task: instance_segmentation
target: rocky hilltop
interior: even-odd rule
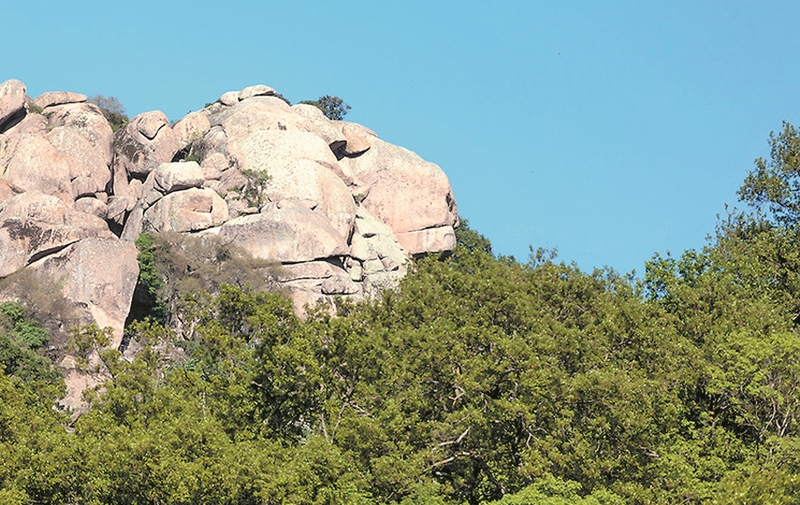
[[[115,134],[100,109],[80,93],[48,92],[31,99],[22,81],[10,80],[0,84],[0,278],[9,278],[31,270],[46,275],[87,320],[113,328],[118,346],[138,277],[137,251],[133,241],[143,232],[175,232],[183,234],[214,234],[224,242],[237,244],[255,257],[280,263],[284,267],[280,282],[298,307],[329,301],[334,294],[360,298],[394,285],[405,274],[405,260],[411,255],[452,249],[455,245],[456,205],[447,177],[441,169],[408,150],[381,140],[373,131],[355,123],[328,120],[319,108],[305,104],[289,105],[270,86],[258,85],[225,94],[202,110],[189,114],[172,125],[160,110],[138,114]],[[14,297],[13,287],[6,287],[3,297]]]

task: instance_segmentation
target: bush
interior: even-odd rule
[[[66,329],[75,324],[76,308],[62,293],[62,286],[47,275],[26,268],[0,280],[0,292],[5,298],[16,297],[17,301],[0,303],[0,311],[10,324],[7,333],[33,348],[39,347],[47,342],[53,347],[58,347],[66,341]]]
[[[85,370],[88,365],[89,358],[92,353],[100,350],[110,344],[113,333],[112,328],[106,327],[101,329],[96,323],[92,323],[82,327],[74,327],[69,330],[70,336],[68,343],[69,350],[75,354],[76,358],[76,362],[79,369]]]
[[[336,96],[325,95],[316,100],[310,101],[302,101],[301,103],[312,105],[320,109],[329,120],[342,120],[351,109],[350,105],[346,104],[340,97]]]
[[[214,294],[219,293],[219,285],[226,284],[261,291],[273,290],[278,286],[273,280],[279,275],[280,265],[253,257],[244,250],[232,244],[225,244],[216,236],[193,237],[174,233],[144,233],[137,239],[136,244],[140,251],[139,258],[140,273],[129,322],[151,318],[168,324],[180,320],[185,309],[185,298],[187,294],[205,291]]]
[[[245,184],[239,191],[242,198],[247,202],[249,206],[260,208],[265,202],[264,192],[267,184],[271,178],[265,170],[258,170],[246,169],[241,171],[242,175],[248,180]]]
[[[89,97],[87,101],[98,106],[114,132],[116,132],[125,126],[129,121],[125,108],[116,97],[106,97],[100,94]]]

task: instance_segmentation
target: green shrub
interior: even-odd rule
[[[347,104],[339,96],[324,95],[316,100],[310,101],[302,101],[301,103],[312,105],[320,109],[329,120],[342,120],[352,107]]]
[[[205,291],[214,294],[219,293],[219,286],[226,283],[241,287],[248,286],[256,291],[273,290],[277,287],[273,280],[279,275],[280,266],[272,262],[255,258],[234,244],[225,244],[216,236],[195,237],[172,233],[144,233],[137,239],[136,244],[140,252],[138,256],[140,271],[129,322],[150,318],[167,323],[171,320],[179,320],[186,307],[185,298],[187,294]]]
[[[232,190],[240,194],[241,198],[251,207],[255,207],[259,208],[266,202],[265,194],[266,186],[271,178],[265,170],[258,170],[246,169],[241,171],[242,175],[248,180],[241,188]]]
[[[69,351],[75,354],[78,369],[86,370],[88,366],[88,360],[92,353],[100,350],[110,344],[113,334],[113,330],[109,327],[101,328],[94,322],[81,327],[74,327],[69,330],[70,336],[68,342]]]
[[[129,120],[124,107],[117,98],[112,96],[108,97],[99,94],[88,98],[88,102],[96,105],[101,111],[111,127],[112,131],[116,132],[127,125]]]

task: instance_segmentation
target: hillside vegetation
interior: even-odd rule
[[[108,350],[101,357],[114,378],[90,395],[91,411],[74,421],[51,407],[62,388],[14,324],[27,321],[16,306],[6,312],[0,358],[0,498],[3,504],[498,504],[800,504],[800,331],[800,246],[797,132],[789,125],[772,138],[772,159],[758,161],[739,194],[750,208],[723,216],[706,248],[652,258],[642,279],[602,269],[587,273],[543,250],[533,251],[527,262],[493,255],[488,240],[463,225],[453,254],[416,260],[400,287],[371,302],[340,303],[337,318],[321,308],[301,321],[281,294],[224,283],[213,292],[191,291],[180,301],[180,328],[144,318],[128,326],[129,338],[141,348],[132,360]]]

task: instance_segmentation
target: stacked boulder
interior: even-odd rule
[[[280,280],[292,297],[299,311],[305,306],[331,302],[337,294],[359,299],[395,286],[406,271],[405,261],[411,256],[455,247],[456,205],[448,179],[441,169],[407,150],[380,140],[374,132],[354,123],[328,120],[314,105],[289,105],[270,87],[259,85],[224,94],[214,103],[171,124],[159,110],[137,115],[115,134],[99,108],[77,93],[50,92],[30,100],[23,83],[13,80],[0,84],[0,279],[30,268],[52,275],[64,294],[102,326],[112,326],[118,345],[138,274],[134,241],[143,231],[217,235],[224,243],[235,243],[256,257],[282,264]]]
[[[115,344],[119,344],[138,274],[137,251],[132,243],[120,240],[109,227],[106,218],[113,197],[110,192],[113,134],[111,127],[98,107],[88,102],[85,95],[62,92],[45,93],[33,100],[27,97],[25,84],[12,79],[0,85],[0,279],[28,269],[49,275],[76,310],[76,320],[82,322],[94,321],[102,327],[109,326],[114,330]]]

